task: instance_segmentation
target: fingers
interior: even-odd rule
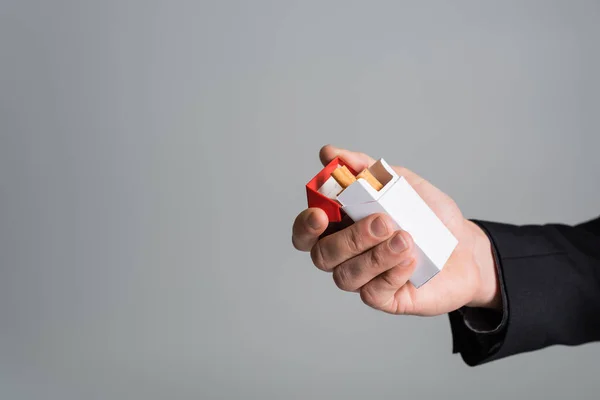
[[[390,217],[384,214],[375,214],[361,220],[346,228],[323,238],[316,243],[311,251],[311,255],[313,262],[317,268],[327,271],[331,271],[337,266],[345,261],[366,251],[387,239],[393,234],[394,226]]]
[[[416,289],[408,282],[414,271],[416,264],[415,257],[406,257],[403,261],[375,278],[360,288],[360,296],[362,301],[369,306],[375,309],[394,314],[410,314],[414,308],[412,301],[411,291]]]
[[[309,208],[300,213],[296,218],[293,225],[292,242],[296,249],[302,251],[309,251],[319,239],[320,235],[324,233],[328,226],[328,218],[326,214],[323,210],[316,208]]]
[[[346,291],[355,291],[381,274],[387,274],[387,271],[393,268],[398,268],[402,272],[401,276],[394,275],[393,279],[393,283],[399,285],[396,289],[403,285],[411,276],[404,273],[408,266],[413,263],[412,247],[412,240],[409,234],[403,231],[398,231],[393,234],[391,238],[374,247],[368,251],[349,260],[336,267],[333,273],[333,277],[334,281],[339,288]]]
[[[319,154],[320,159],[323,165],[327,165],[332,160],[338,156],[351,166],[356,171],[361,171],[375,163],[375,160],[366,154],[337,148],[331,145],[327,145],[322,147]]]

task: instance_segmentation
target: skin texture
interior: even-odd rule
[[[356,223],[347,219],[337,224],[330,224],[326,215],[322,210],[315,208],[304,209],[295,219],[292,230],[292,243],[296,249],[310,253],[313,264],[319,269],[331,274],[336,285],[341,290],[358,293],[364,303],[375,309],[394,314],[430,316],[444,314],[464,306],[500,309],[501,305],[498,281],[489,239],[478,226],[464,218],[456,203],[447,195],[413,172],[403,167],[394,167],[397,173],[405,178],[460,242],[442,271],[418,290],[408,281],[415,267],[414,244],[410,235],[404,231],[394,231],[390,218],[384,214],[372,215]],[[360,171],[376,162],[367,155],[336,148],[327,144],[320,151],[321,162],[325,165],[338,155],[355,169]]]

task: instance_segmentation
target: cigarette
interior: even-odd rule
[[[346,166],[341,166],[343,167],[337,168],[333,171],[331,175],[343,189],[344,189],[357,180],[352,173],[348,169]]]
[[[378,191],[383,188],[383,184],[376,179],[368,169],[365,169],[355,177],[358,179],[362,178],[366,180],[376,191]]]

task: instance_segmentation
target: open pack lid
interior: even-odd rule
[[[306,184],[308,207],[310,208],[314,207],[322,209],[327,215],[330,222],[340,222],[342,218],[341,204],[335,200],[327,197],[318,191],[321,186],[329,179],[334,169],[342,166],[346,166],[354,176],[357,174],[351,167],[340,158],[336,157]]]

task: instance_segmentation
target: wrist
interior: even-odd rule
[[[486,233],[476,224],[470,221],[467,221],[475,237],[473,251],[473,259],[478,269],[480,279],[473,300],[466,306],[502,310],[502,305],[497,268],[493,254],[492,245]]]

